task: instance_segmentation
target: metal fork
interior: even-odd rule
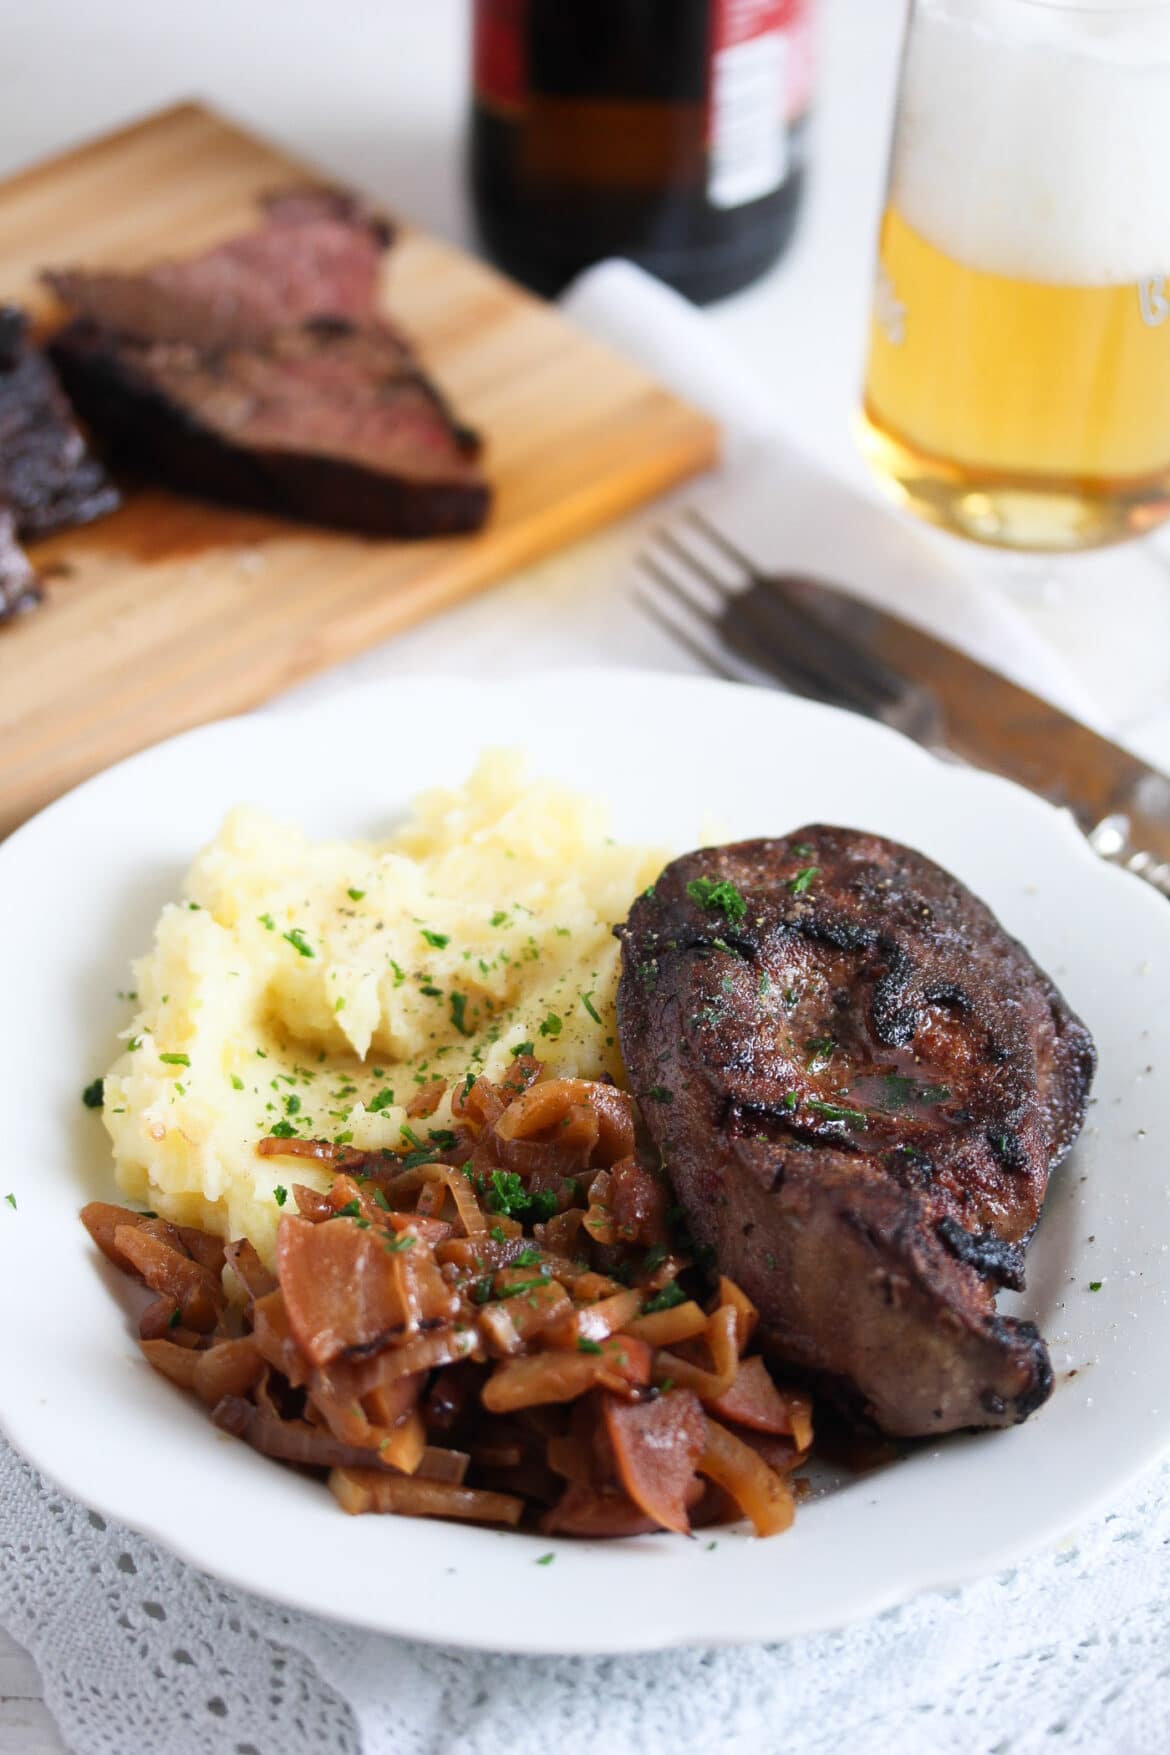
[[[831,583],[799,575],[765,574],[699,511],[689,507],[675,524],[652,532],[651,545],[636,558],[641,577],[635,596],[650,617],[715,673],[736,681],[779,684],[794,693],[872,718],[902,732],[947,760],[963,761],[946,737],[946,717],[935,691],[914,681],[880,657],[882,612]],[[1063,795],[1040,773],[1022,774],[1016,762],[1000,768],[1071,812],[1096,853],[1170,894],[1170,779],[1053,711],[1066,739],[1081,738],[1082,774],[1098,781],[1074,799]],[[1104,780],[1095,750],[1108,753]],[[1012,691],[1006,679],[995,678],[998,689]]]
[[[697,510],[686,509],[679,524],[652,532],[652,545],[636,558],[643,578],[635,594],[644,610],[669,634],[716,673],[732,680],[780,683],[791,692],[879,720],[944,755],[938,706],[933,695],[885,664],[866,644],[866,607],[853,598],[837,594],[828,582],[796,575],[765,575]]]

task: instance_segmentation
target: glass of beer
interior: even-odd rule
[[[863,415],[864,444],[881,477],[919,514],[962,536],[1014,549],[1075,551],[1147,532],[1170,515],[1170,0],[914,0],[908,27],[886,205],[882,222]]]

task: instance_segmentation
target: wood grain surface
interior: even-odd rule
[[[111,519],[38,545],[33,557],[47,572],[47,602],[0,632],[0,836],[76,782],[132,751],[194,724],[245,708],[401,629],[613,518],[713,461],[717,435],[712,422],[484,264],[415,229],[405,229],[387,259],[383,296],[464,418],[483,432],[497,502],[489,526],[476,537],[407,544],[343,536],[139,487]],[[22,302],[47,319],[51,308],[36,279],[42,267],[75,263],[133,267],[210,245],[255,222],[259,193],[314,173],[198,105],[184,103],[0,184],[0,299]]]

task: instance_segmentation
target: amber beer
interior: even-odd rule
[[[1151,270],[1170,266],[1166,196],[1170,74],[1128,53],[1137,46],[1129,38],[1100,59],[1100,38],[1069,41],[1069,16],[1022,0],[959,6],[955,0],[919,0],[910,30],[888,203],[882,222],[864,405],[864,437],[873,462],[916,511],[959,534],[1018,548],[1080,548],[1140,533],[1170,515],[1170,279]],[[1115,17],[1132,29],[1133,11],[1118,7]],[[1164,29],[1170,8],[1153,8]]]

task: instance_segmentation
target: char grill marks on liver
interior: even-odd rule
[[[45,276],[74,319],[53,339],[53,357],[76,406],[122,464],[185,491],[314,522],[376,534],[422,537],[478,529],[489,510],[490,490],[479,464],[480,439],[455,416],[421,366],[410,342],[378,311],[380,261],[390,229],[343,192],[299,189],[271,198],[262,226],[201,256],[131,274],[60,269]]]
[[[852,1413],[900,1436],[1015,1422],[1045,1399],[1052,1383],[1046,1348],[1034,1326],[996,1315],[995,1288],[1021,1285],[1023,1249],[1039,1216],[1050,1172],[1079,1132],[1094,1066],[1092,1039],[1042,971],[965,886],[921,855],[875,835],[817,825],[788,837],[704,850],[674,861],[624,925],[619,1010],[622,1050],[637,1098],[695,1237],[758,1304],[771,1353],[806,1373]]]

